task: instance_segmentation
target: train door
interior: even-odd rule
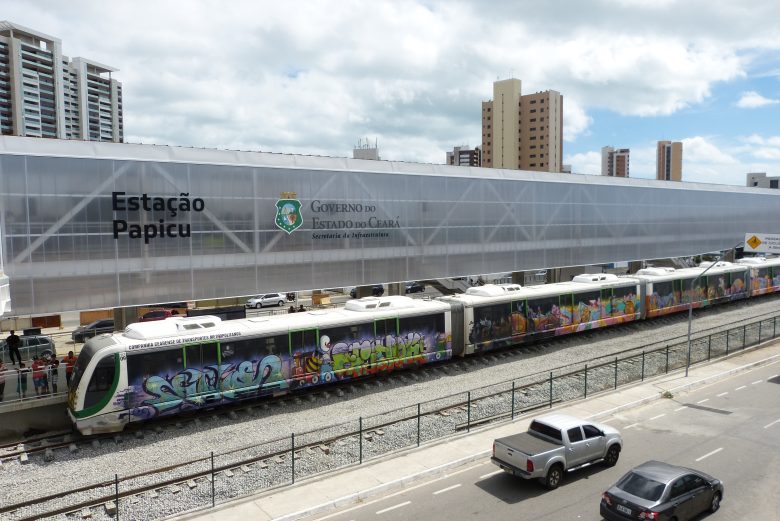
[[[396,360],[398,356],[398,349],[397,345],[398,337],[398,318],[385,318],[383,319],[378,319],[374,321],[374,335],[377,346],[382,346],[384,350],[382,358],[388,361]]]
[[[320,381],[323,368],[323,353],[320,348],[319,343],[319,331],[316,329],[308,329],[292,331],[289,334],[289,343],[290,349],[295,365],[293,372],[294,378],[296,378],[299,386],[312,385],[317,385]],[[333,370],[326,367],[328,374]]]
[[[209,343],[186,345],[184,348],[185,378],[182,384],[187,400],[197,406],[201,406],[220,401],[221,397],[218,343],[214,342]]]

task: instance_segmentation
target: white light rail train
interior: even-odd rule
[[[69,391],[68,412],[76,428],[84,435],[121,431],[126,424],[264,396],[275,396],[298,390],[368,376],[557,336],[683,311],[690,305],[699,308],[780,290],[780,259],[751,258],[732,263],[703,264],[695,268],[646,268],[633,275],[581,274],[570,282],[524,287],[513,284],[489,285],[469,288],[465,293],[428,300],[400,296],[370,297],[348,301],[344,307],[281,315],[225,321],[213,316],[173,317],[161,321],[130,324],[123,332],[103,335],[88,340],[80,352]]]

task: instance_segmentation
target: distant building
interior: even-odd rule
[[[601,149],[602,154],[601,163],[601,175],[605,176],[629,178],[629,161],[630,149],[625,148],[621,149],[616,149],[610,146],[606,146]]]
[[[756,187],[776,189],[780,189],[780,176],[768,177],[766,173],[747,173],[747,182],[746,186],[751,187]]]
[[[551,90],[521,96],[521,81],[516,78],[493,82],[493,99],[482,103],[482,154],[481,165],[485,167],[557,172],[562,170],[563,124],[563,97],[559,92]]]
[[[657,146],[657,180],[682,181],[682,142],[658,141]]]
[[[572,173],[572,165],[570,164],[563,164],[561,168],[561,173],[565,173],[570,174]]]
[[[62,55],[61,40],[7,21],[0,21],[0,133],[6,135],[116,142],[123,142],[122,91],[121,83],[111,77],[116,69],[85,58],[70,59]]]
[[[481,152],[480,147],[476,147],[472,150],[464,146],[462,147],[454,147],[453,152],[446,152],[446,164],[458,166],[480,166],[481,162]]]
[[[353,150],[353,159],[380,160],[378,149],[378,143],[376,139],[373,145],[372,145],[367,138],[365,141],[359,139],[358,145]]]

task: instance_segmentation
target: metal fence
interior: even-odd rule
[[[66,396],[68,390],[67,386],[65,365],[61,364],[56,370],[50,366],[33,372],[32,364],[30,360],[22,362],[25,367],[4,365],[5,370],[0,371],[0,408],[5,404],[34,400],[38,398],[54,396]]]
[[[14,520],[63,516],[69,512],[82,512],[92,504],[91,519],[144,519],[165,517],[200,507],[212,506],[234,498],[293,484],[301,480],[468,431],[491,422],[508,420],[527,412],[551,407],[556,403],[583,398],[628,384],[684,368],[688,359],[688,339],[681,338],[651,349],[640,349],[582,364],[571,365],[548,372],[487,386],[317,430],[288,436],[220,454],[213,454],[135,476],[115,476],[114,480],[80,487],[67,493],[38,498],[33,502],[0,508],[3,519]],[[691,341],[690,363],[695,364],[721,357],[778,337],[778,315],[695,338]]]

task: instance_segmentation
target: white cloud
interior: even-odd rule
[[[427,0],[259,3],[246,0],[156,1],[113,2],[110,10],[97,0],[3,1],[3,18],[61,38],[64,55],[86,57],[119,68],[114,76],[123,83],[126,134],[128,141],[340,155],[348,155],[359,137],[378,137],[382,158],[444,162],[444,151],[462,143],[481,144],[480,102],[492,97],[492,81],[514,75],[522,80],[524,93],[552,89],[564,94],[564,136],[568,144],[584,141],[596,131],[594,115],[602,110],[642,117],[671,116],[709,100],[715,84],[743,78],[753,58],[774,55],[780,44],[775,22],[780,16],[780,3],[748,0],[739,3],[702,0],[605,0],[593,3],[497,1],[487,10],[481,2]],[[631,172],[654,174],[654,148],[645,164],[632,148]],[[590,152],[581,158],[589,170]]]
[[[769,105],[780,104],[780,100],[767,98],[754,91],[746,91],[748,92],[743,92],[741,97],[736,104],[738,108],[757,108]]]
[[[590,152],[579,153],[564,157],[563,162],[564,164],[572,165],[572,173],[578,174],[601,175],[601,152],[588,151]]]

